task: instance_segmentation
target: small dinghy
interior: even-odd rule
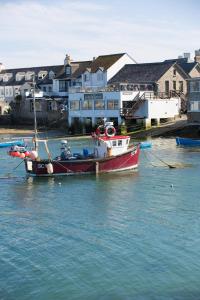
[[[0,148],[5,148],[15,146],[25,146],[25,144],[23,140],[12,140],[14,141],[0,142]]]
[[[140,145],[140,149],[152,148],[150,147],[152,147],[152,143],[148,141],[144,141],[146,142],[141,142]]]
[[[176,140],[176,142],[177,146],[198,147],[200,147],[200,140],[196,139],[186,138],[177,137]]]

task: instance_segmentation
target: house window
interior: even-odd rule
[[[82,109],[85,110],[92,110],[93,108],[93,101],[91,100],[84,100],[82,103]]]
[[[38,79],[40,80],[45,79],[43,78],[47,75],[47,71],[42,71],[38,73]]]
[[[41,102],[37,101],[35,101],[35,106],[36,112],[41,112],[42,111],[42,107]],[[34,109],[33,108],[33,101],[30,101],[30,110],[32,113]]]
[[[50,92],[52,92],[52,87],[50,85],[48,88],[49,93]]]
[[[141,91],[145,91],[145,85],[140,85],[140,89]]]
[[[66,75],[71,75],[71,66],[67,66],[66,65],[65,70]]]
[[[46,87],[44,85],[43,90],[45,93],[46,91]]]
[[[53,105],[52,101],[48,101],[47,104],[47,109],[48,111],[52,111],[53,109]]]
[[[84,79],[85,83],[87,81],[89,81],[89,73],[85,73],[84,75]]]
[[[105,102],[101,100],[95,100],[94,105],[94,109],[99,110],[104,110],[105,108]]]
[[[70,110],[79,110],[80,108],[80,102],[77,100],[72,100],[74,101],[70,101]]]
[[[183,81],[179,81],[179,91],[182,92],[183,92]]]
[[[103,73],[102,72],[98,72],[97,75],[97,79],[98,81],[102,81],[103,79]]]
[[[26,81],[27,80],[31,80],[33,78],[34,74],[34,72],[27,72],[25,76]]]
[[[191,90],[192,92],[196,92],[199,91],[199,81],[195,80],[196,81],[192,81],[191,84]]]
[[[165,81],[165,94],[168,95],[169,93],[169,81]]]
[[[25,74],[26,73],[20,72],[16,74],[16,81],[20,81],[25,78]]]
[[[177,91],[176,90],[176,81],[173,81],[173,90]]]
[[[173,69],[173,76],[175,77],[177,72],[176,69]]]
[[[67,92],[68,90],[68,81],[64,80],[59,80],[59,92]]]
[[[55,73],[52,71],[50,71],[49,74],[49,79],[53,79],[55,77]]]
[[[107,103],[107,109],[110,110],[118,110],[119,109],[119,105],[118,100],[108,100]]]

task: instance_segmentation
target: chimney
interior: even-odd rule
[[[5,69],[5,67],[1,62],[0,65],[0,72]]]
[[[195,50],[195,57],[194,58],[195,62],[196,62],[200,63],[200,48],[199,50]]]
[[[188,63],[189,61],[190,63],[190,53],[185,53],[183,55],[185,59],[186,57]]]
[[[64,61],[64,66],[69,65],[71,65],[71,59],[69,55],[67,53]]]

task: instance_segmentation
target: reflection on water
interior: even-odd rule
[[[8,156],[4,159],[4,152],[0,149],[0,192],[0,225],[1,229],[0,258],[0,299],[108,299],[198,299],[199,292],[200,258],[199,228],[200,224],[199,187],[199,151],[177,148],[173,139],[154,139],[152,149],[141,150],[140,165],[137,171],[94,175],[39,178],[26,177],[23,164],[12,173],[12,169],[19,163]],[[170,169],[156,160],[155,155],[165,161],[191,167]],[[87,141],[71,141],[71,146],[75,145],[78,152],[87,145]],[[51,142],[53,153],[56,157],[58,146],[57,142]]]

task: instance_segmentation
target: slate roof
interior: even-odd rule
[[[88,68],[90,72],[94,73],[100,68],[104,70],[106,70],[110,67],[124,55],[126,53],[122,53],[118,54],[104,55],[99,56],[95,59],[92,61],[71,62],[72,71],[72,75],[71,78],[79,78]],[[65,75],[64,65],[62,69],[60,72],[56,77],[56,79],[65,79],[70,78]]]
[[[52,79],[49,79],[49,78],[48,74],[43,78],[45,79],[39,80],[37,77],[40,71],[46,71],[49,73],[51,71],[52,71],[56,74],[58,74],[63,66],[64,65],[56,65],[52,66],[47,66],[35,67],[25,68],[9,69],[5,69],[0,72],[0,74],[11,73],[12,73],[12,77],[6,82],[0,81],[0,86],[15,86],[22,85],[27,82],[29,81],[24,79],[26,78],[24,78],[20,81],[16,81],[16,74],[20,72],[34,72],[36,76],[35,78],[37,84],[52,84]]]
[[[71,62],[72,72],[72,74],[70,78],[75,78],[79,78],[81,75],[86,69],[87,68],[91,66],[92,61],[83,61],[79,62]],[[56,79],[66,79],[70,77],[67,77],[66,75],[64,65],[63,65],[59,73],[57,74]]]
[[[91,67],[91,72],[94,73],[101,67],[105,70],[106,70],[110,67],[122,57],[125,53],[118,53],[120,54],[103,55],[99,56],[95,59],[93,60],[90,69]]]
[[[192,71],[193,67],[194,69],[197,64],[198,66],[198,63],[197,62],[193,62],[189,63],[185,62],[181,63],[183,62],[178,62],[177,61],[178,65],[180,65],[183,70],[188,74]]]
[[[173,65],[176,64],[172,61],[168,61],[170,62],[147,63],[141,64],[128,64],[123,67],[114,77],[110,79],[108,83],[110,84],[123,82],[130,83],[153,83],[159,80],[164,73]]]

